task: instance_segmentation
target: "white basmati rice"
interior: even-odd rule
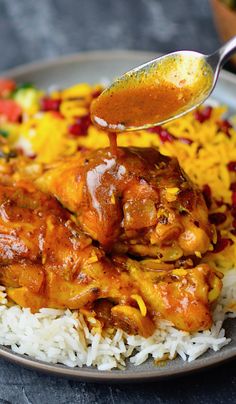
[[[67,310],[41,309],[39,313],[32,314],[29,309],[23,309],[15,305],[11,307],[6,306],[7,301],[4,288],[0,286],[0,344],[11,348],[16,353],[25,354],[42,361],[53,363],[60,363],[70,367],[95,366],[100,370],[109,370],[113,368],[123,369],[128,358],[133,365],[137,366],[144,362],[150,357],[157,361],[166,358],[173,359],[178,355],[185,361],[192,361],[210,349],[217,351],[230,342],[230,339],[225,337],[225,331],[222,327],[224,319],[228,317],[236,317],[236,270],[229,270],[224,277],[224,284],[220,299],[214,311],[214,323],[211,329],[203,332],[190,333],[178,330],[169,322],[164,320],[159,322],[159,326],[155,333],[149,338],[128,335],[121,330],[117,330],[114,337],[102,336],[98,333],[94,335],[88,328],[83,315]]]

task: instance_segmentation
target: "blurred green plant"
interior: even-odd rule
[[[236,9],[236,0],[221,0],[222,4],[223,3],[228,7],[232,9]]]

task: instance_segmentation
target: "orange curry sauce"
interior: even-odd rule
[[[204,64],[202,60],[192,56],[178,57],[171,56],[159,63],[157,68],[154,62],[147,70],[135,71],[126,74],[116,81],[93,102],[91,109],[91,116],[94,124],[106,130],[113,132],[120,132],[126,130],[133,130],[160,123],[177,115],[184,111],[186,107],[190,108],[201,99],[203,93],[207,93],[212,83],[212,72],[209,66]]]

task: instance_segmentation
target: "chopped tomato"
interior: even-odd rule
[[[0,116],[4,116],[7,120],[11,122],[15,122],[18,121],[18,120],[21,115],[21,108],[14,100],[8,99],[0,99]]]
[[[9,95],[16,87],[16,83],[12,80],[5,78],[0,78],[0,97],[5,97]]]

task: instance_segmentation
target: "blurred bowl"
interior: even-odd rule
[[[231,37],[236,36],[236,10],[233,10],[228,7],[222,2],[219,0],[211,0],[211,2],[213,13],[214,18],[217,30],[222,41],[224,42],[228,41]],[[236,68],[236,56],[233,56],[231,60],[230,59]]]

